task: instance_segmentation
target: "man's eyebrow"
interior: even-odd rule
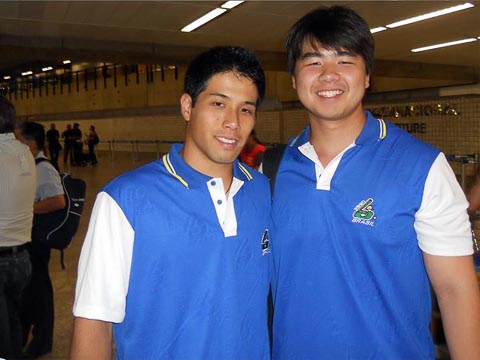
[[[221,93],[217,93],[215,92],[213,93],[209,93],[209,96],[218,96],[224,98],[230,98],[226,95]]]
[[[314,58],[321,58],[325,56],[324,52],[318,51],[313,51],[309,52],[303,53],[300,59],[305,60],[303,59]],[[351,51],[347,50],[334,50],[333,52],[335,56],[343,56],[356,57],[359,56],[355,53]]]
[[[209,93],[209,96],[217,96],[226,99],[230,99],[230,97],[222,93],[212,92],[214,93]],[[244,104],[249,105],[256,107],[256,103],[255,101],[251,101],[248,100],[244,101]]]
[[[335,55],[340,56],[345,56],[356,57],[359,55],[351,51],[347,50],[339,50],[334,52],[337,54]]]
[[[323,54],[320,52],[306,52],[301,55],[301,58],[302,60],[310,58],[319,57],[323,57]]]

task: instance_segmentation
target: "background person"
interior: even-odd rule
[[[475,217],[476,213],[480,208],[480,169],[479,171],[476,175],[474,184],[472,186],[467,193],[467,198],[469,203],[468,212],[471,217]]]
[[[453,359],[480,359],[480,296],[472,259],[472,244],[465,197],[443,153],[388,122],[375,118],[362,108],[362,99],[369,84],[374,55],[374,42],[369,27],[359,15],[346,7],[318,8],[301,18],[288,33],[286,46],[293,87],[308,113],[309,124],[304,131],[288,143],[277,173],[273,201],[273,238],[275,242],[274,258],[276,267],[273,355],[273,359],[344,359],[348,358],[435,359],[435,354],[429,327],[431,316],[430,281],[438,299],[450,353]]]
[[[31,265],[26,245],[31,241],[31,233],[36,180],[36,173],[34,160],[28,148],[15,139],[14,130],[16,116],[13,105],[4,97],[0,95],[0,182],[2,189],[0,193],[0,357],[8,359],[20,357],[22,348],[22,329],[19,317],[22,293],[30,278],[31,272]]]
[[[268,237],[268,225],[270,213],[270,193],[267,179],[261,174],[249,170],[236,160],[255,123],[257,110],[265,93],[265,73],[251,51],[235,47],[218,47],[196,56],[185,74],[184,92],[180,100],[181,113],[186,122],[185,145],[175,144],[163,158],[118,177],[100,192],[95,203],[80,259],[74,310],[75,319],[71,359],[111,358],[112,323],[118,359],[166,358],[179,359],[270,359],[267,323],[267,301],[270,261]]]
[[[73,161],[71,165],[74,166],[79,166],[84,165],[83,150],[83,135],[79,123],[74,123],[71,133],[73,139],[72,142],[72,151],[73,157],[72,159]]]
[[[253,129],[249,136],[245,145],[240,154],[240,160],[252,168],[257,170],[263,159],[263,155],[266,149],[264,145],[260,141],[256,135]]]
[[[25,357],[34,359],[52,351],[54,316],[54,300],[53,289],[49,273],[50,248],[45,243],[44,234],[38,231],[36,215],[50,213],[65,208],[66,204],[62,183],[58,172],[49,161],[43,161],[36,164],[37,176],[37,182],[35,200],[33,208],[34,216],[32,232],[32,241],[28,248],[32,263],[32,276],[30,282],[24,291],[21,312],[21,318],[23,329],[23,341],[27,342],[31,326],[33,337],[25,352]],[[45,144],[45,131],[43,125],[35,122],[25,122],[20,124],[17,131],[17,138],[29,147],[32,154],[36,160],[46,157],[42,150]]]
[[[95,147],[98,143],[99,142],[99,138],[95,128],[95,126],[91,125],[89,129],[89,131],[87,135],[87,144],[89,153],[89,157],[90,163],[95,166],[98,162],[95,151]]]
[[[64,141],[63,158],[65,167],[67,164],[68,160],[70,160],[70,164],[73,164],[73,149],[75,141],[74,134],[73,136],[72,128],[71,124],[67,124],[66,129],[62,132],[62,136],[61,136]]]
[[[58,161],[59,153],[61,149],[60,140],[60,134],[58,130],[57,131],[56,126],[53,122],[50,126],[50,128],[46,133],[46,137],[48,142],[48,146],[50,158],[50,160],[55,169],[59,170]]]

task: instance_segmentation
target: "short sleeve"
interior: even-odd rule
[[[88,229],[81,253],[78,268],[78,273],[73,314],[77,317],[99,320],[116,323],[122,322],[125,315],[126,297],[128,289],[133,247],[134,231],[120,207],[110,195],[102,191],[97,197],[92,213]]]
[[[420,248],[427,254],[442,256],[463,256],[473,254],[473,249],[470,222],[466,211],[468,204],[465,195],[443,153],[440,153],[431,167],[425,183],[424,192],[420,209],[416,213],[414,226],[416,231]]]

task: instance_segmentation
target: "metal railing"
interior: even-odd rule
[[[472,165],[478,166],[480,163],[480,153],[474,153],[472,154],[450,154],[446,155],[447,160],[452,163],[460,163],[460,184],[463,190],[466,191],[466,170],[467,166]],[[474,174],[478,173],[476,168],[475,168]]]
[[[129,145],[131,154],[132,162],[135,162],[139,160],[140,147],[146,145],[150,146],[154,145],[155,147],[156,158],[159,159],[162,153],[161,148],[164,145],[170,145],[179,141],[153,140],[133,140],[115,139],[104,142],[108,144],[108,149],[110,157],[112,161],[116,159],[116,152],[120,151],[119,146],[125,145]],[[146,150],[141,152],[147,152]],[[125,148],[125,146],[122,147]]]

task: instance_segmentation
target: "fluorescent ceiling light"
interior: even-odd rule
[[[244,0],[240,1],[235,1],[231,0],[233,1],[228,1],[221,5],[221,8],[227,9],[231,9],[239,5],[244,2]]]
[[[474,5],[470,3],[466,3],[461,5],[460,5],[449,8],[444,9],[411,18],[400,21],[387,25],[385,26],[388,28],[394,28],[421,21],[432,18],[459,11],[469,8],[474,7]]]
[[[21,76],[26,76],[31,75],[34,73],[31,71],[28,71],[20,73],[23,75]]]
[[[464,39],[450,42],[433,45],[414,49],[411,50],[411,52],[418,52],[430,50],[445,47],[462,44],[472,42],[478,40],[475,38],[466,38],[468,39]]]
[[[7,76],[9,75],[2,77],[6,80],[12,79],[11,78],[11,76]]]
[[[370,31],[372,34],[387,30],[387,28],[385,27],[375,27],[377,28],[370,29]]]
[[[49,66],[47,67],[42,68],[42,71],[46,72],[54,69],[52,68],[54,67]]]
[[[226,9],[216,8],[188,25],[181,29],[182,32],[190,32],[196,29],[201,26],[217,17],[227,11]]]
[[[65,60],[64,59],[63,64],[70,64],[71,62],[71,60]]]

